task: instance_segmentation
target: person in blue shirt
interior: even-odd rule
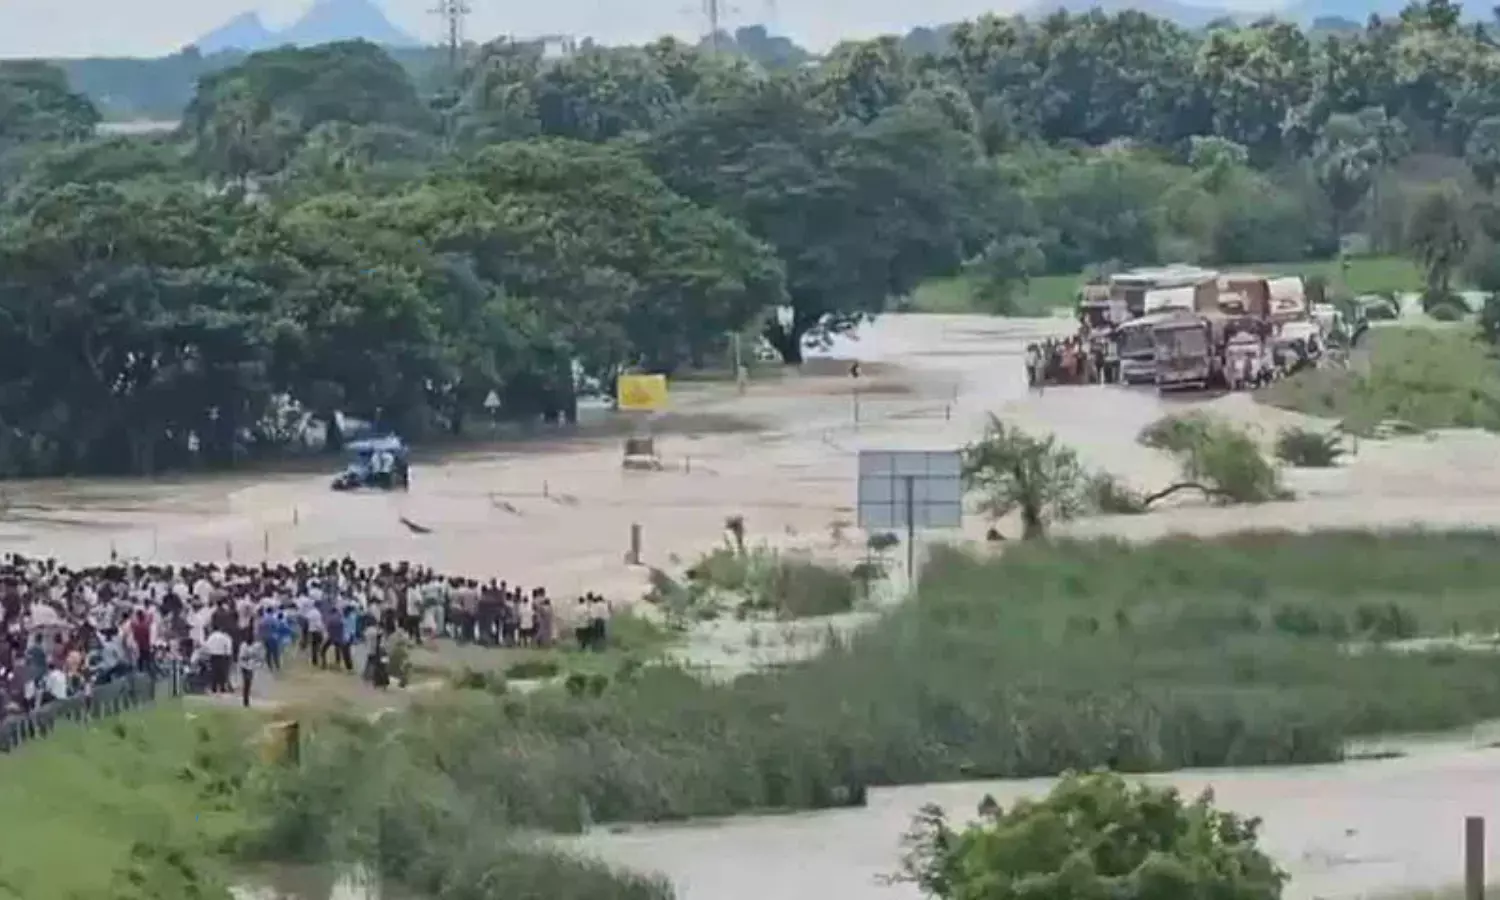
[[[265,664],[268,670],[274,672],[279,671],[281,667],[282,632],[279,611],[272,608],[265,608],[262,613],[257,624],[258,636],[263,647]]]

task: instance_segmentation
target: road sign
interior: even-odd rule
[[[957,451],[867,451],[858,453],[858,525],[866,531],[904,529],[906,536],[908,582],[914,588],[917,582],[915,544],[918,529],[951,529],[961,527],[963,498],[961,457]]]
[[[501,399],[495,390],[490,390],[483,403],[484,408],[491,412],[493,412],[501,406]]]
[[[961,527],[963,494],[960,454],[956,451],[860,451],[858,465],[858,525],[865,530],[905,528],[920,529],[951,529]]]
[[[661,374],[620,375],[617,381],[617,407],[623,411],[657,411],[666,407],[668,400],[668,389],[666,376]]]

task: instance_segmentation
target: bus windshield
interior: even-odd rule
[[[1182,357],[1197,358],[1205,356],[1208,350],[1206,330],[1200,325],[1179,325],[1171,327],[1158,328],[1155,332],[1155,346],[1168,358],[1178,358]]]
[[[1119,332],[1119,351],[1122,358],[1129,358],[1149,355],[1154,352],[1154,346],[1151,328],[1142,326],[1122,328]]]

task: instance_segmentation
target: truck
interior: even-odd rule
[[[1124,305],[1130,316],[1138,317],[1169,308],[1185,308],[1202,311],[1216,308],[1219,288],[1219,274],[1215,271],[1187,265],[1174,265],[1158,268],[1141,268],[1115,274],[1109,278],[1110,300]]]
[[[1221,347],[1224,332],[1223,317],[1212,313],[1177,312],[1169,314],[1152,326],[1156,384],[1159,390],[1195,389],[1202,390],[1223,380]]]
[[[1156,379],[1156,354],[1153,329],[1157,324],[1171,317],[1173,313],[1156,313],[1129,320],[1115,329],[1113,337],[1116,343],[1120,365],[1120,381],[1125,384],[1154,384]]]

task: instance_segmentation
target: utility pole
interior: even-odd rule
[[[429,12],[442,18],[446,27],[446,41],[449,53],[449,64],[452,75],[456,78],[460,70],[461,55],[464,47],[464,22],[473,9],[466,0],[437,0],[437,5]]]
[[[720,31],[721,9],[719,0],[703,0],[705,12],[709,29],[709,42],[711,51],[717,54],[720,49]]]

